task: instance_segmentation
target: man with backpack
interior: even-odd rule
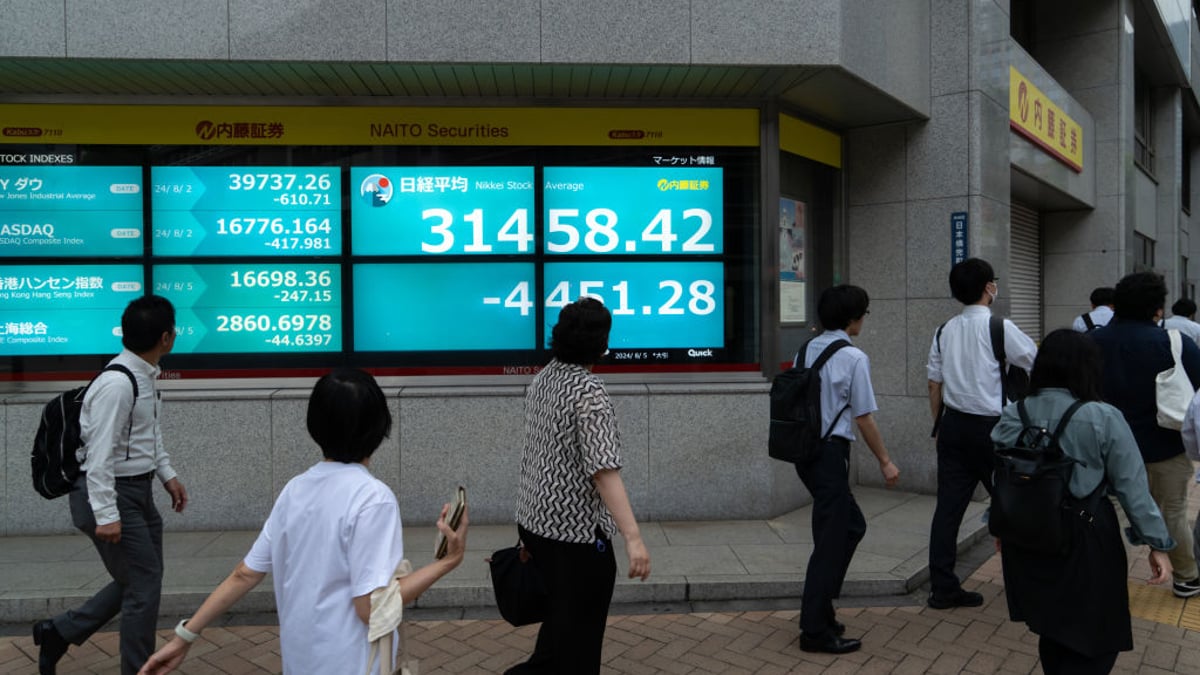
[[[993,319],[990,307],[999,293],[992,265],[982,259],[970,258],[955,265],[948,274],[953,297],[964,305],[963,311],[935,330],[927,365],[929,401],[934,420],[937,455],[937,499],[931,526],[929,553],[931,591],[927,604],[934,609],[981,606],[983,599],[979,593],[964,590],[955,571],[958,531],[975,489],[981,484],[990,491],[993,462],[993,445],[990,435],[1006,403],[1008,368],[1019,368],[1028,374],[1037,351],[1035,343],[1008,319]]]
[[[830,347],[834,350],[819,370],[821,440],[816,458],[796,465],[797,474],[813,497],[812,528],[814,542],[805,577],[800,622],[800,646],[803,651],[839,654],[853,652],[861,647],[860,640],[843,638],[845,627],[837,621],[832,601],[838,597],[854,551],[866,532],[865,519],[850,490],[848,473],[850,442],[855,439],[853,428],[855,422],[864,440],[878,461],[885,484],[890,487],[896,484],[900,470],[891,461],[872,413],[877,409],[869,372],[869,359],[863,351],[849,344],[850,338],[859,334],[868,312],[869,297],[861,287],[840,285],[822,291],[816,312],[825,331],[808,341],[796,357],[795,365],[809,367]]]
[[[1082,314],[1074,319],[1072,327],[1077,332],[1086,333],[1108,324],[1113,315],[1113,305],[1115,292],[1112,287],[1098,287],[1091,292],[1089,300],[1092,308],[1089,312]]]
[[[1161,372],[1175,367],[1169,332],[1157,326],[1168,293],[1163,276],[1152,272],[1140,272],[1124,276],[1116,286],[1114,319],[1108,325],[1089,334],[1102,351],[1103,361],[1102,393],[1105,401],[1121,411],[1129,425],[1144,461],[1151,495],[1161,511],[1170,535],[1178,544],[1169,554],[1174,576],[1173,593],[1180,598],[1200,596],[1200,579],[1187,512],[1188,485],[1193,475],[1193,467],[1186,456],[1180,430],[1159,425],[1156,395],[1156,377]],[[1200,387],[1200,348],[1191,340],[1181,339],[1180,361],[1193,390]]]
[[[135,376],[132,385],[127,373],[106,369],[88,387],[80,414],[80,473],[69,496],[73,525],[90,537],[113,581],[79,607],[33,625],[34,642],[39,646],[39,673],[52,675],[70,644],[80,645],[115,616],[121,613],[119,650],[123,675],[135,675],[154,650],[162,577],[162,520],[153,502],[152,486],[156,476],[170,495],[174,511],[181,512],[189,500],[164,448],[159,423],[159,397],[156,387],[160,359],[171,351],[175,342],[175,311],[169,300],[152,294],[130,302],[121,318],[123,351],[108,364],[123,367]]]

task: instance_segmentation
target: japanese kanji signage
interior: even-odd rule
[[[952,266],[965,260],[969,257],[968,232],[968,212],[954,212],[951,215]]]
[[[1078,173],[1083,171],[1083,136],[1082,127],[1039,89],[1027,78],[1010,65],[1010,128],[1036,145]]]

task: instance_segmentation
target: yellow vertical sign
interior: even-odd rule
[[[1014,67],[1010,66],[1010,128],[1040,147],[1045,151],[1077,172],[1083,172],[1083,134],[1081,126]]]

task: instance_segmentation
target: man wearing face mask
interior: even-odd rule
[[[982,595],[963,589],[955,570],[959,526],[977,485],[982,484],[990,493],[993,464],[993,445],[990,436],[1005,404],[1001,367],[994,354],[991,335],[991,307],[999,293],[993,267],[983,259],[972,258],[956,264],[948,274],[953,297],[964,305],[963,311],[935,330],[927,365],[929,402],[934,421],[937,455],[937,500],[931,526],[929,553],[931,584],[928,606],[937,609],[981,606]],[[1031,371],[1037,345],[1010,320],[1003,319],[1003,346],[1008,366]]]

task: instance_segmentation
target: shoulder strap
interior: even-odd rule
[[[793,367],[804,368],[807,351],[807,347],[816,336],[815,335],[805,340],[799,347],[795,358]]]
[[[120,364],[109,364],[104,368],[102,372],[115,371],[124,373],[129,380],[132,386],[135,402],[139,394],[139,389],[134,375],[128,367]]]
[[[935,334],[935,341],[938,353],[940,354],[941,352],[940,338],[941,338],[946,322],[943,322],[938,328]]]
[[[1050,443],[1056,447],[1058,440],[1068,423],[1075,413],[1085,402],[1077,399],[1071,405],[1063,414],[1051,437]]]
[[[1173,359],[1173,365],[1180,368],[1180,363],[1182,348],[1181,334],[1179,330],[1173,329],[1168,329],[1167,332],[1169,337],[1170,349]]]
[[[1086,327],[1086,330],[1089,331],[1093,330],[1097,327],[1094,322],[1089,313],[1085,313],[1081,315],[1082,320]]]
[[[826,347],[812,364],[811,369],[820,372],[822,367],[840,348],[850,346],[850,342],[843,340],[839,339],[829,343]],[[841,414],[845,412],[851,406],[847,402],[833,418],[833,422],[829,422],[829,428],[821,436],[822,441],[827,440],[833,433],[834,426],[838,426],[838,420],[841,419]],[[820,399],[818,399],[817,407],[820,407]],[[816,429],[820,432],[820,427]]]
[[[1022,399],[1017,402],[1017,409],[1022,426],[1022,428],[1027,428],[1033,425],[1028,415],[1024,399]]]
[[[120,364],[109,364],[104,368],[102,372],[115,371],[121,372],[125,374],[131,383],[133,392],[133,405],[131,405],[129,422],[127,432],[127,446],[126,459],[129,458],[131,449],[130,447],[134,410],[136,407],[139,390],[135,376],[129,368]]]
[[[811,368],[819,371],[832,355],[842,348],[850,345],[849,341],[842,339],[838,339],[826,346],[826,347],[814,362]]]
[[[1002,407],[1010,401],[1006,374],[1008,369],[1006,361],[1006,355],[1004,343],[1004,322],[1003,318],[992,315],[989,320],[989,329],[993,355],[998,362],[1002,392]]]

